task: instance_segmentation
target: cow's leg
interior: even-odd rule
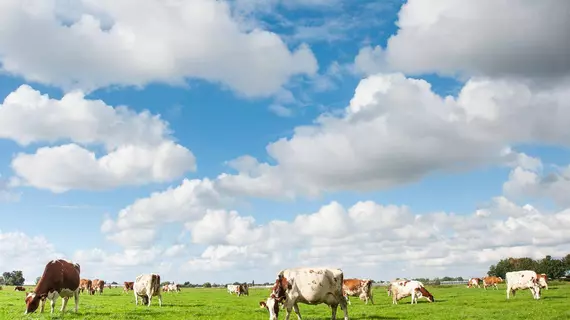
[[[78,312],[79,296],[79,292],[76,291],[74,294],[75,307],[75,311],[76,313]]]
[[[69,298],[70,297],[62,297],[62,305],[60,311],[61,312],[63,313],[64,312],[68,302]]]
[[[138,305],[138,296],[136,292],[136,291],[133,290],[135,298],[135,304]]]
[[[348,320],[348,307],[346,303],[347,302],[341,301],[340,304],[341,310],[343,311],[344,315],[344,320]]]
[[[296,302],[293,306],[293,310],[294,310],[297,316],[298,320],[302,320],[302,319],[299,308],[297,303]]]
[[[45,304],[46,300],[42,300],[44,299],[40,300],[40,313],[43,313],[44,311]]]
[[[161,308],[162,304],[162,297],[160,291],[158,294],[159,305]]]
[[[336,304],[332,304],[331,306],[330,304],[331,312],[331,318],[332,320],[336,320],[336,317],[338,305]]]
[[[347,295],[344,297],[346,301],[350,306],[351,304],[351,303],[349,299],[349,296]]]
[[[147,302],[147,307],[150,307],[151,303],[151,302],[153,295],[152,293],[148,294],[147,293],[148,304]]]
[[[50,301],[50,312],[53,314],[55,306],[55,302],[56,298],[54,296],[54,299]]]

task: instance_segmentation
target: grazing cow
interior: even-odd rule
[[[372,287],[371,289],[372,284],[372,280],[368,279],[343,279],[343,290],[345,298],[350,306],[351,303],[348,296],[359,296],[360,300],[364,300],[366,305],[370,299],[371,304],[374,304],[373,300]]]
[[[171,283],[167,285],[168,291],[173,292],[173,291],[176,292],[180,292],[180,289],[179,284]]]
[[[535,271],[527,270],[522,271],[506,272],[507,292],[507,299],[510,299],[510,294],[515,295],[517,290],[530,289],[532,295],[534,299],[540,299],[540,293],[541,287],[539,283],[538,276]]]
[[[43,312],[46,298],[51,300],[51,313],[53,313],[56,299],[61,296],[63,300],[62,306],[60,311],[63,313],[70,297],[74,296],[76,314],[78,310],[80,275],[80,265],[62,259],[49,261],[45,267],[44,271],[33,292],[28,293],[25,298],[26,306],[25,314],[34,313],[41,301],[40,312]]]
[[[95,294],[95,292],[98,292],[100,296],[103,292],[105,284],[105,281],[103,280],[96,279],[92,281],[92,291],[91,289],[92,294]]]
[[[249,296],[248,287],[247,283],[243,283],[238,286],[239,293],[238,291],[238,296],[244,295]]]
[[[393,283],[396,283],[402,281],[408,281],[410,280],[403,278],[405,279],[398,279],[400,278],[393,280],[388,284],[386,291],[387,291],[387,295],[390,296],[392,295],[392,291],[391,288]]]
[[[494,286],[498,291],[498,287],[497,284],[503,282],[503,280],[501,277],[491,276],[487,276],[489,277],[484,277],[482,281],[485,290],[488,288],[486,287]]]
[[[170,285],[166,284],[162,286],[162,291],[164,292],[168,292],[169,290],[169,286]]]
[[[133,288],[134,282],[124,282],[124,284],[123,289],[125,293],[128,293],[129,290],[133,290]]]
[[[422,297],[426,298],[430,302],[434,302],[435,300],[433,296],[425,288],[422,282],[414,280],[403,280],[391,283],[391,293],[393,304],[397,304],[398,301],[411,295],[411,304],[417,304],[417,300]]]
[[[342,269],[330,268],[295,268],[291,269],[286,269],[279,272],[271,293],[267,300],[258,302],[261,308],[266,308],[269,312],[269,320],[278,320],[279,306],[280,302],[286,310],[286,320],[290,318],[291,311],[294,309],[298,319],[301,319],[298,303],[314,305],[323,303],[330,306],[332,314],[332,320],[336,319],[337,309],[339,305],[344,312],[344,320],[348,320],[348,306],[343,294],[342,286],[344,275]]]
[[[14,291],[25,291],[25,288],[22,286],[15,286],[14,289]]]
[[[92,281],[88,279],[81,279],[79,288],[80,294],[81,292],[82,294],[85,289],[89,295],[90,294],[92,289]]]
[[[133,287],[135,298],[136,305],[138,305],[138,297],[141,297],[143,303],[150,307],[151,301],[153,296],[158,296],[159,302],[159,306],[162,306],[162,300],[160,284],[160,275],[152,273],[150,274],[142,274],[136,277]]]
[[[481,280],[480,278],[470,278],[468,282],[468,288],[475,287],[475,286],[479,288],[480,288],[480,284]]]
[[[227,290],[229,294],[239,293],[238,292],[238,287],[240,286],[236,285],[227,285]]]
[[[546,290],[548,290],[548,286],[547,282],[548,278],[546,274],[544,273],[540,274],[537,274],[539,283],[541,287],[542,288],[546,288]]]

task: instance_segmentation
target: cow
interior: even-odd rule
[[[80,283],[79,290],[82,294],[85,289],[89,295],[90,294],[92,289],[92,281],[88,279],[80,279]]]
[[[133,290],[133,288],[134,282],[125,282],[127,281],[124,282],[123,291],[126,293],[128,293],[129,290]]]
[[[180,292],[180,289],[179,284],[172,283],[167,285],[168,289],[168,291],[173,292],[173,291],[176,292]]]
[[[435,300],[433,296],[425,288],[422,282],[414,280],[400,280],[402,281],[392,282],[390,285],[392,300],[392,304],[398,304],[398,301],[411,295],[411,304],[417,304],[417,300],[422,297],[426,298],[430,302],[434,302]]]
[[[25,288],[22,286],[15,286],[14,289],[14,291],[25,291]]]
[[[390,282],[389,283],[386,290],[387,291],[387,295],[390,296],[392,295],[392,291],[391,288],[393,283],[396,283],[400,281],[408,281],[410,280],[403,278],[405,279],[401,279],[397,278],[399,279],[393,280]]]
[[[104,280],[96,279],[92,281],[92,291],[91,289],[92,294],[95,294],[95,292],[98,292],[100,296],[102,294],[104,290],[105,282]]]
[[[159,300],[159,306],[162,306],[162,300],[160,284],[160,275],[152,273],[150,274],[142,274],[136,277],[133,287],[135,298],[136,305],[138,305],[138,298],[141,297],[142,303],[150,307],[152,298],[153,296],[157,296]]]
[[[501,277],[491,276],[487,276],[489,277],[484,277],[482,280],[484,289],[485,289],[486,291],[487,287],[494,286],[498,291],[498,287],[497,284],[503,282],[503,280]]]
[[[164,292],[168,292],[169,290],[169,286],[168,284],[164,284],[162,287],[162,291]]]
[[[506,290],[507,299],[510,299],[510,294],[515,295],[517,290],[530,289],[533,298],[537,300],[540,299],[540,293],[541,287],[539,283],[538,276],[535,271],[527,270],[521,271],[506,272],[507,292]]]
[[[350,306],[351,303],[348,296],[359,296],[360,300],[364,300],[366,305],[370,299],[371,304],[374,304],[373,300],[372,285],[372,280],[368,279],[343,279],[343,290],[345,298]]]
[[[46,298],[51,300],[51,312],[53,315],[56,300],[60,295],[63,299],[62,306],[60,311],[63,313],[70,297],[74,296],[76,314],[78,310],[79,296],[80,272],[80,265],[63,259],[49,261],[45,267],[43,273],[34,290],[28,293],[25,298],[26,306],[25,314],[31,313],[35,312],[41,302],[40,312],[43,312]]]
[[[470,279],[469,279],[467,287],[469,288],[473,287],[477,286],[476,287],[480,288],[480,284],[481,280],[480,278],[472,278]]]
[[[546,274],[544,273],[540,274],[537,274],[539,283],[541,287],[542,288],[546,288],[546,290],[548,290],[548,286],[547,282],[548,278]]]
[[[227,285],[227,292],[230,294],[238,293],[238,289],[239,285]]]
[[[260,308],[264,308],[269,310],[269,320],[278,320],[279,306],[281,303],[286,310],[286,320],[290,318],[291,311],[294,310],[300,320],[301,318],[298,303],[314,305],[323,303],[330,306],[332,314],[332,320],[336,319],[337,309],[339,305],[344,312],[344,320],[348,320],[348,306],[346,300],[343,295],[342,285],[344,277],[343,270],[335,268],[294,268],[281,270],[278,274],[277,278],[269,296],[266,301],[259,301]]]
[[[248,286],[247,283],[243,283],[239,285],[238,286],[238,291],[239,289],[238,296],[244,295],[249,296]]]

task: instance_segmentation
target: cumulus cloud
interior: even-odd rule
[[[570,165],[563,167],[555,167],[553,171],[545,172],[539,168],[532,167],[517,166],[510,172],[508,181],[503,184],[503,192],[508,195],[514,198],[522,198],[529,197],[550,199],[559,206],[564,207],[570,206],[570,200],[567,195],[570,194]]]
[[[569,129],[562,119],[570,119],[570,85],[566,81],[548,88],[536,87],[520,81],[477,78],[469,80],[456,97],[442,97],[433,92],[430,84],[424,80],[408,78],[399,73],[371,75],[360,82],[349,105],[340,116],[325,114],[316,119],[314,124],[295,128],[293,136],[270,143],[267,147],[268,154],[277,164],[259,163],[247,156],[235,160],[242,165],[235,167],[237,174],[223,174],[218,177],[220,188],[237,194],[264,197],[291,197],[296,194],[315,195],[325,191],[358,190],[377,190],[416,181],[434,172],[465,170],[490,164],[520,162],[510,145],[522,143],[546,143],[555,145],[568,146]],[[527,159],[527,166],[533,166],[532,161]]]
[[[167,123],[159,117],[146,111],[138,113],[124,106],[112,107],[99,100],[87,100],[81,92],[77,91],[66,94],[60,100],[52,99],[27,85],[22,85],[15,91],[9,94],[0,106],[0,138],[11,139],[23,146],[28,146],[35,143],[44,143],[73,142],[61,145],[41,147],[34,154],[18,153],[12,161],[12,167],[22,185],[28,185],[57,192],[64,192],[71,189],[83,189],[94,190],[111,188],[123,185],[140,185],[152,182],[168,182],[196,169],[195,157],[191,151],[173,141]],[[102,146],[107,154],[100,157],[86,147]]]
[[[382,277],[403,276],[399,270],[408,267],[424,274],[433,273],[436,268],[457,270],[462,265],[471,267],[471,272],[485,272],[489,265],[506,256],[520,255],[540,258],[547,254],[559,255],[567,253],[570,238],[565,230],[570,226],[570,211],[543,212],[529,205],[520,206],[503,197],[495,197],[487,207],[470,214],[462,215],[453,213],[437,212],[425,214],[415,214],[406,206],[383,205],[370,201],[361,201],[348,208],[334,201],[321,207],[317,212],[305,215],[298,215],[291,221],[271,221],[264,225],[257,225],[252,217],[241,217],[235,212],[216,212],[205,215],[191,230],[197,233],[192,242],[209,245],[199,258],[191,258],[189,267],[197,270],[212,267],[218,270],[224,270],[259,264],[276,271],[283,267],[299,264],[308,265],[337,265],[354,272],[360,268],[390,265],[390,271],[383,271],[382,276],[376,271],[367,276]],[[221,225],[223,230],[201,227],[206,226]]]
[[[446,75],[509,77],[522,77],[543,78],[566,76],[570,71],[570,57],[566,52],[570,51],[570,44],[567,40],[570,23],[567,13],[570,8],[570,3],[564,1],[548,0],[536,2],[523,0],[497,1],[490,0],[466,1],[444,0],[431,3],[420,0],[409,0],[400,9],[397,24],[400,30],[389,38],[385,49],[379,46],[362,48],[355,60],[355,66],[359,71],[370,74],[381,71],[396,70],[411,74],[422,74],[435,72]]]
[[[20,270],[23,272],[26,284],[34,284],[36,277],[41,276],[46,263],[53,259],[64,258],[66,256],[57,251],[52,243],[42,236],[30,236],[21,232],[2,232],[0,229],[0,270],[5,271]]]
[[[232,16],[229,4],[225,1],[201,0],[166,2],[155,0],[141,1],[131,0],[118,2],[114,1],[30,1],[8,0],[0,4],[0,62],[4,71],[23,77],[27,80],[58,86],[68,90],[75,88],[89,90],[116,85],[123,86],[142,86],[154,82],[182,84],[189,79],[199,79],[221,84],[245,96],[268,96],[278,91],[293,76],[314,74],[318,68],[316,60],[310,48],[303,43],[292,52],[278,35],[255,26],[249,28],[240,24],[238,19]]]

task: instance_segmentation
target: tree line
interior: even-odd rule
[[[19,270],[15,271],[9,272],[4,272],[0,278],[0,285],[16,286],[20,286],[24,284],[25,280],[23,276],[23,272]]]
[[[507,272],[526,270],[532,270],[538,273],[545,273],[549,279],[558,279],[565,276],[570,269],[570,254],[567,254],[566,256],[560,259],[553,259],[552,256],[548,255],[544,258],[535,260],[529,257],[515,258],[510,257],[505,259],[500,260],[497,264],[491,265],[487,274],[490,276],[495,276],[505,278]]]

